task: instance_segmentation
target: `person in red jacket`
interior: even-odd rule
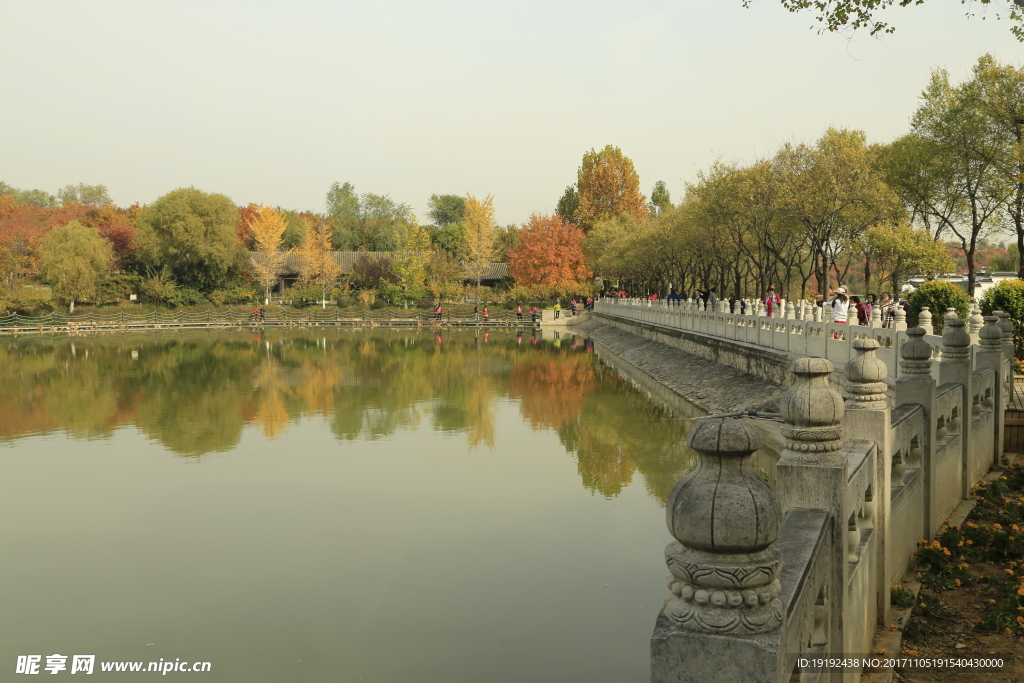
[[[773,308],[781,303],[781,298],[776,293],[774,285],[769,285],[767,294],[762,298],[762,302],[765,306],[767,317],[772,317]]]

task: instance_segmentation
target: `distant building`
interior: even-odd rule
[[[975,285],[973,293],[968,291],[968,276],[964,274],[952,274],[939,276],[932,279],[950,282],[959,286],[973,298],[980,300],[986,292],[1004,281],[1017,279],[1019,275],[1015,272],[996,272],[991,274],[981,273],[975,273]],[[924,276],[915,276],[908,279],[900,289],[904,292],[910,292],[917,289],[920,285],[929,280]]]

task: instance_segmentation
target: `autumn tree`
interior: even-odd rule
[[[483,201],[476,199],[472,194],[467,194],[466,208],[464,222],[466,234],[465,252],[467,273],[476,283],[478,291],[482,277],[488,270],[495,257],[497,236],[494,221],[493,195],[488,195]]]
[[[584,231],[588,232],[593,225],[625,214],[630,216],[639,223],[646,221],[649,215],[646,199],[639,191],[639,178],[630,159],[624,156],[619,148],[609,145],[599,152],[592,150],[584,155],[578,174],[577,186],[578,202],[577,218]]]
[[[281,250],[282,238],[287,226],[284,216],[270,207],[260,206],[255,216],[249,223],[249,230],[254,241],[255,251],[250,257],[258,282],[264,286],[265,296],[265,303],[269,303],[271,288],[278,282],[280,270],[288,253]]]
[[[299,273],[300,281],[307,286],[311,285],[320,287],[322,308],[326,307],[327,291],[333,287],[341,272],[341,267],[333,258],[331,241],[332,232],[327,220],[322,217],[313,217],[307,216],[302,218],[305,228],[305,234],[302,244],[296,251],[301,264]]]
[[[237,206],[223,194],[211,194],[191,187],[175,190],[161,197],[143,210],[139,218],[137,236],[144,262],[152,269],[164,269],[180,284],[208,291],[223,283],[239,271],[245,261],[243,250],[235,239],[238,217]]]
[[[582,249],[583,231],[577,226],[566,222],[559,216],[543,216],[534,214],[520,230],[518,243],[509,252],[509,272],[519,285],[545,285],[560,293],[567,293],[588,289],[592,273],[585,263]]]
[[[112,260],[112,250],[109,242],[102,238],[96,229],[83,225],[76,220],[54,229],[43,239],[40,251],[40,270],[44,279],[51,284],[54,295],[59,299],[69,303],[69,312],[73,313],[75,302],[96,296],[98,283],[109,271]]]

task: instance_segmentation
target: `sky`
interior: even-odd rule
[[[149,203],[173,189],[190,186],[225,194],[241,205],[252,203],[323,212],[325,194],[333,182],[351,182],[358,193],[373,192],[407,204],[426,223],[430,194],[492,194],[499,224],[525,223],[533,213],[550,214],[588,151],[614,145],[633,161],[645,195],[662,179],[676,201],[698,174],[717,160],[745,164],[772,154],[785,142],[813,142],[830,126],[863,129],[870,142],[886,142],[904,134],[933,68],[945,68],[958,83],[985,52],[1004,63],[1024,64],[1024,45],[1013,39],[1006,21],[966,17],[959,0],[931,0],[920,7],[894,8],[881,15],[898,30],[883,37],[819,33],[811,13],[788,13],[777,0],[753,0],[749,10],[738,0],[535,1],[475,0],[131,0],[5,2],[4,35],[0,47],[0,180],[18,188],[54,191],[70,183],[104,184],[116,204]]]

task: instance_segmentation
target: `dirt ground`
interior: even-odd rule
[[[1024,683],[1024,637],[980,630],[975,628],[997,595],[993,587],[981,580],[973,585],[950,591],[936,592],[922,589],[911,620],[905,629],[901,656],[924,658],[1003,658],[1005,666],[1002,670],[957,668],[897,670],[893,680],[908,683],[993,683]],[[989,564],[976,563],[970,565],[970,572],[976,576],[995,576],[1004,571],[1005,567]]]

